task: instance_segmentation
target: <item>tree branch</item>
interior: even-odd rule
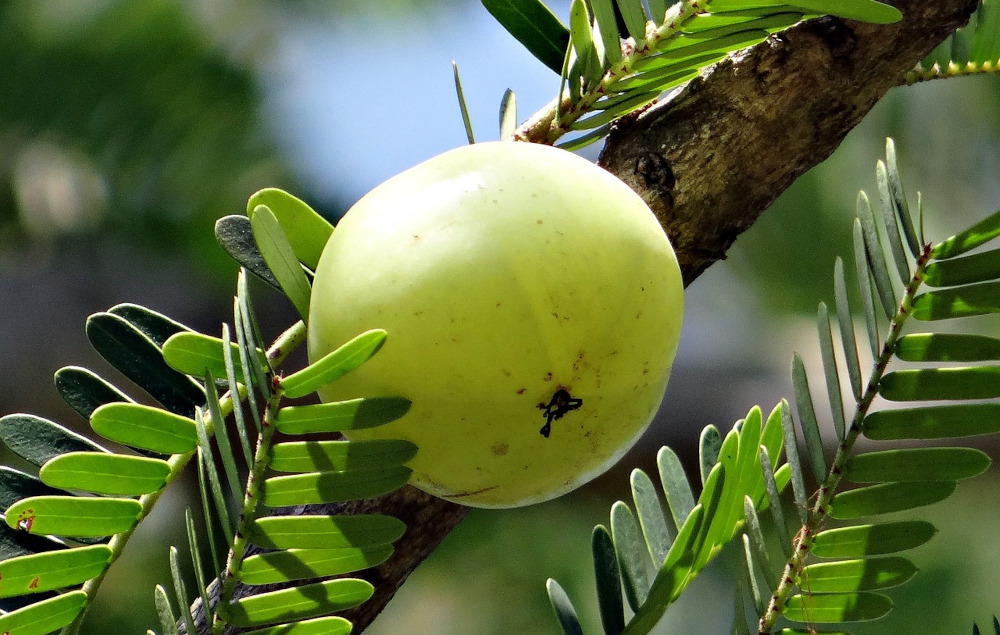
[[[945,37],[966,22],[977,4],[977,0],[896,0],[905,15],[901,23],[881,27],[823,18],[799,25],[709,69],[675,96],[614,127],[599,162],[641,194],[656,214],[673,242],[687,284],[714,262],[724,258],[729,246],[798,176],[827,158],[874,104]],[[354,622],[356,634],[369,625],[416,566],[430,554],[466,513],[466,509],[407,487],[382,499],[324,509],[324,513],[387,513],[403,519],[409,525],[392,558],[367,576],[377,586],[373,599],[343,615]]]

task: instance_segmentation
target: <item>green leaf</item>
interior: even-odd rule
[[[243,479],[240,478],[233,451],[225,418],[222,412],[214,377],[209,371],[205,375],[206,390],[208,398],[209,412],[214,428],[214,438],[218,447],[219,455],[230,490],[231,495],[233,500],[239,500],[243,497],[244,489]],[[199,437],[199,446],[202,441]]]
[[[330,616],[280,625],[246,632],[242,635],[348,635],[352,630],[352,623],[344,618],[336,616]]]
[[[795,431],[794,423],[787,405],[783,402],[785,406],[781,410],[781,419],[786,457],[786,464],[789,468],[796,509],[804,525],[807,521],[809,507],[803,472],[798,452],[798,446]]]
[[[249,539],[253,543],[263,548],[278,549],[307,548],[312,549],[337,549],[349,547],[361,548],[389,544],[401,537],[406,527],[403,522],[391,516],[375,515],[353,515],[349,516],[327,515],[304,515],[300,516],[274,516],[255,519]]]
[[[572,0],[570,11],[570,32],[572,44],[582,67],[586,84],[592,86],[599,82],[603,74],[603,69],[593,37],[590,15],[584,0]]]
[[[799,586],[808,589],[811,594],[824,593],[846,593],[890,588],[905,583],[917,573],[917,568],[909,559],[897,556],[857,559],[813,564],[805,567],[801,575]]]
[[[389,397],[377,397],[303,406],[292,406],[280,409],[275,419],[278,430],[285,434],[293,435],[323,432],[333,432],[374,427],[394,421],[405,415],[409,410],[411,403],[408,399]]]
[[[744,516],[746,521],[745,525],[746,531],[744,536],[747,541],[747,546],[751,548],[746,553],[747,557],[752,555],[752,560],[758,562],[761,570],[770,589],[777,588],[777,582],[764,539],[762,528],[753,503],[749,496],[744,496]],[[748,566],[752,561],[748,559]]]
[[[624,630],[625,625],[621,579],[613,541],[607,529],[603,525],[599,525],[594,528],[592,535],[592,552],[594,561],[595,575],[598,602],[602,623],[605,633],[618,634]]]
[[[906,369],[888,373],[879,381],[879,394],[884,398],[895,401],[944,400],[986,399],[1000,396],[1000,366],[974,366],[963,367]]]
[[[647,573],[646,549],[642,539],[640,527],[637,520],[629,507],[621,501],[617,501],[611,508],[611,529],[626,599],[634,612],[645,602],[649,592],[650,585]]]
[[[305,396],[319,389],[360,366],[377,353],[386,340],[387,332],[380,329],[374,329],[362,333],[303,369],[283,378],[280,383],[287,397],[296,398]]]
[[[828,309],[825,303],[820,302],[817,317],[817,324],[821,356],[823,364],[828,397],[830,403],[834,426],[839,440],[843,441],[846,427],[843,403],[840,387],[840,382],[833,342]]]
[[[922,247],[916,233],[901,181],[894,142],[892,138],[886,138],[886,156],[888,187],[894,211],[900,223],[910,252],[915,259],[919,259],[922,251]]]
[[[833,3],[829,0],[786,0],[786,4],[821,15],[831,15],[847,19],[878,24],[888,24],[896,22],[902,19],[902,13],[894,7],[884,3],[871,0],[837,0]]]
[[[189,415],[194,408],[204,405],[205,397],[203,390],[193,379],[170,368],[164,360],[161,351],[154,342],[125,319],[110,313],[97,313],[88,318],[86,326],[87,335],[92,345],[109,363],[142,388],[167,409],[176,414]]]
[[[40,466],[50,459],[63,453],[83,451],[96,452],[108,452],[104,448],[54,422],[29,414],[11,414],[0,418],[0,439],[7,448],[30,463]]]
[[[746,579],[752,598],[755,612],[762,615],[766,609],[764,598],[765,591],[760,582],[756,571],[762,568],[755,563],[754,556],[750,539],[745,533],[740,537],[743,544],[743,550],[745,569],[747,574]]]
[[[161,627],[164,631],[164,635],[178,635],[175,616],[170,605],[169,598],[165,589],[162,585],[158,584],[154,588],[154,602]]]
[[[553,579],[549,578],[546,582],[546,587],[550,602],[562,629],[564,635],[583,635],[583,631],[576,612],[568,596],[560,585]]]
[[[10,635],[45,635],[73,622],[88,603],[88,595],[82,591],[73,591],[50,598],[0,616],[0,632]]]
[[[373,439],[350,441],[315,441],[289,442],[273,445],[269,451],[269,468],[280,472],[340,471],[369,469],[382,466],[403,465],[416,456],[417,448],[412,442],[402,440]]]
[[[223,569],[224,563],[220,558],[220,551],[216,543],[220,542],[218,533],[214,527],[225,522],[228,531],[228,523],[226,518],[221,518],[217,515],[213,514],[211,510],[208,477],[203,455],[199,451],[197,455],[197,470],[199,497],[201,501],[202,511],[211,558],[212,567],[217,571]]]
[[[0,597],[10,597],[38,593],[45,591],[60,589],[80,584],[100,574],[107,568],[112,556],[112,550],[105,545],[88,546],[17,557],[0,562]]]
[[[510,89],[506,89],[502,98],[499,117],[500,140],[513,140],[517,126],[517,109],[515,93]]]
[[[54,488],[45,484],[37,477],[6,466],[0,466],[0,509],[5,509],[23,498],[39,496],[59,496],[69,494],[66,491]]]
[[[658,472],[675,527],[680,528],[695,505],[694,497],[682,465],[676,454],[668,446],[664,446],[657,452],[657,462]]]
[[[198,439],[198,458],[200,467],[204,472],[208,485],[208,489],[226,539],[227,543],[232,544],[234,537],[234,532],[221,484],[221,478],[214,457],[213,451],[210,445],[204,420],[199,410],[196,414],[196,428]]]
[[[250,219],[242,215],[231,215],[220,218],[216,223],[215,228],[216,238],[223,249],[240,265],[274,288],[280,291],[281,287],[274,275],[267,266],[254,240]]]
[[[935,503],[945,499],[955,491],[958,484],[954,481],[914,481],[884,483],[838,493],[831,501],[829,515],[836,519],[849,519],[907,510]]]
[[[306,203],[294,196],[280,189],[274,188],[267,188],[258,191],[249,198],[247,206],[247,215],[252,218],[253,213],[257,206],[264,205],[272,211],[293,249],[297,259],[311,268],[315,269],[325,246],[334,230],[334,226],[317,213]]]
[[[197,536],[197,532],[190,506],[185,508],[185,527],[188,540],[189,553],[192,561],[192,565],[199,594],[202,601],[202,606],[211,606],[210,601],[205,580],[200,548]]]
[[[969,228],[943,241],[934,247],[931,252],[931,257],[936,260],[942,260],[955,257],[982,245],[1000,235],[1000,211],[997,211]]]
[[[981,335],[950,333],[921,333],[905,335],[899,338],[894,345],[894,353],[900,360],[916,362],[986,361],[1000,360],[1000,339]]]
[[[659,92],[639,92],[639,93],[617,103],[612,107],[599,110],[594,108],[595,113],[577,120],[570,125],[571,130],[582,130],[600,127],[611,123],[632,112],[650,103],[658,97]]]
[[[699,441],[699,460],[701,480],[705,483],[712,469],[717,463],[722,444],[722,439],[718,429],[713,425],[709,425],[702,429]]]
[[[590,4],[596,26],[600,32],[606,60],[609,66],[616,64],[621,61],[621,37],[618,27],[613,0],[591,0]]]
[[[570,38],[569,31],[540,0],[482,0],[482,4],[493,17],[530,52],[550,69],[559,74],[563,66],[564,54],[568,47]]]
[[[195,422],[188,418],[153,407],[136,404],[112,403],[97,408],[91,418],[91,424],[95,432],[107,439],[131,446],[165,454],[180,454],[193,451],[197,445],[197,436]]]
[[[826,466],[821,438],[804,365],[799,353],[794,353],[791,373],[797,411],[799,415],[799,421],[806,444],[809,462],[815,479],[817,483],[822,483],[826,477]]]
[[[646,36],[645,31],[647,19],[644,8],[640,0],[616,0],[618,6],[630,36],[634,39],[637,48],[640,48]]]
[[[648,550],[654,566],[658,567],[665,559],[672,540],[666,517],[654,484],[648,475],[641,470],[636,469],[631,473],[630,482],[637,515]]]
[[[275,507],[340,502],[373,498],[392,492],[406,484],[413,470],[403,466],[389,466],[381,468],[342,472],[309,472],[301,474],[271,477],[265,480],[263,486],[263,501],[267,506]]]
[[[869,268],[865,244],[860,220],[856,218],[853,227],[853,242],[856,271],[859,284],[864,312],[867,333],[873,360],[879,357],[879,350],[881,343],[878,331],[878,326],[874,303],[871,274]]]
[[[851,309],[847,293],[847,287],[842,259],[838,256],[835,260],[835,271],[834,275],[836,307],[843,349],[845,356],[845,361],[853,392],[856,400],[860,400],[862,396],[861,374]]]
[[[861,454],[850,457],[844,467],[844,476],[855,483],[873,483],[891,481],[915,481],[960,480],[976,476],[987,470],[991,462],[988,455],[977,449],[960,447],[934,447],[930,448],[918,448],[896,449]]]
[[[119,316],[130,323],[158,346],[162,347],[166,340],[175,333],[192,331],[188,327],[164,315],[140,305],[129,303],[122,303],[108,309],[108,313]]]
[[[807,595],[796,595],[789,598],[783,613],[786,618],[795,621],[811,623],[828,623],[866,621],[874,620],[882,617],[890,611],[893,605],[889,597],[878,593],[863,592],[859,593]]]
[[[393,552],[393,548],[389,543],[361,548],[322,549],[294,549],[274,551],[252,556],[243,561],[239,574],[240,581],[245,584],[258,585],[325,577],[349,573],[377,566],[387,560]]]
[[[876,173],[882,209],[882,219],[890,249],[900,280],[904,287],[908,285],[910,276],[909,265],[897,222],[897,215],[889,185],[887,169],[884,162],[878,160],[876,168]]]
[[[461,114],[466,132],[468,142],[470,145],[475,143],[474,132],[465,97],[464,90],[460,76],[459,68],[457,62],[452,61],[454,82]]]
[[[295,252],[274,213],[266,205],[257,205],[250,214],[250,221],[256,243],[268,267],[277,279],[282,290],[292,303],[303,320],[308,319],[309,310],[310,286]]]
[[[980,4],[975,15],[977,16],[975,33],[969,55],[969,60],[982,64],[988,62],[996,63],[1000,57],[1000,12],[993,0],[989,0]]]
[[[195,628],[193,615],[190,609],[190,600],[187,593],[182,573],[179,564],[179,554],[177,548],[172,545],[169,549],[169,562],[175,597],[188,633],[193,633],[197,632]]]
[[[107,403],[118,402],[133,402],[130,398],[108,382],[88,369],[70,366],[59,369],[55,374],[55,387],[65,401],[84,418],[88,419],[96,408]]]
[[[946,260],[930,262],[925,269],[924,282],[928,285],[934,287],[945,287],[990,281],[1000,278],[1000,248],[967,256]]]
[[[228,622],[239,627],[250,627],[290,621],[296,621],[320,616],[354,607],[366,601],[374,593],[374,587],[367,581],[349,578],[332,580],[255,595],[238,600],[228,608]]]
[[[207,369],[216,378],[226,378],[225,356],[221,339],[193,332],[177,333],[168,339],[163,348],[163,356],[167,363],[177,371],[197,377],[203,377]],[[237,343],[231,343],[230,346],[236,367],[238,381],[247,384],[242,366],[239,362],[239,349]],[[255,349],[262,365],[266,363],[264,350]]]
[[[903,439],[931,439],[992,434],[1000,431],[1000,404],[990,403],[975,403],[902,409],[882,410],[868,415],[863,422],[862,431],[867,438],[878,440]]]
[[[39,496],[21,500],[9,507],[5,515],[6,522],[10,527],[33,533],[73,537],[101,537],[127,531],[135,525],[142,511],[142,505],[134,499],[104,498],[89,498],[69,496]]]
[[[776,532],[778,533],[779,540],[787,558],[791,556],[791,542],[786,523],[784,518],[780,496],[773,468],[766,447],[761,447],[760,452],[761,467],[764,478],[767,505],[771,512]]]
[[[242,400],[238,396],[236,372],[230,332],[228,324],[223,324],[222,334],[223,338],[223,360],[226,372],[225,377],[225,383],[231,394],[232,413],[240,446],[242,450],[245,465],[252,466],[254,454],[250,447],[251,443],[250,436],[243,409]],[[236,323],[236,328],[240,328],[238,318],[240,310],[239,300],[238,298],[234,300],[234,319]],[[243,364],[243,359],[247,359],[247,353],[237,344],[237,357]],[[252,386],[247,389],[247,399],[254,399],[250,396],[255,392]],[[221,417],[221,412],[212,415]],[[252,371],[246,373],[252,378]],[[255,424],[260,420],[254,419]]]
[[[886,317],[891,319],[896,311],[896,304],[895,293],[888,272],[886,260],[876,228],[870,202],[865,192],[861,191],[858,196],[856,209],[858,218],[860,222],[868,265],[874,279],[875,287]]]
[[[936,528],[929,522],[918,520],[908,520],[888,523],[860,525],[831,529],[814,535],[812,552],[816,557],[831,558],[854,558],[899,552],[917,547],[929,541],[937,532]]]
[[[165,485],[172,468],[167,462],[157,459],[104,453],[84,452],[72,452],[52,458],[42,466],[39,475],[43,482],[53,487],[76,490],[108,495],[135,496],[157,491]]]
[[[694,542],[695,558],[690,567],[696,574],[707,562],[713,554],[713,548],[717,543],[717,539],[721,532],[719,520],[724,513],[725,495],[731,487],[730,480],[735,476],[730,476],[727,471],[725,465],[719,463],[713,469],[705,483],[704,488],[699,498],[699,503],[705,508],[705,520],[699,533]]]

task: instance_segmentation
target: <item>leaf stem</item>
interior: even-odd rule
[[[155,492],[144,495],[139,499],[142,509],[136,523],[131,529],[113,536],[108,545],[112,552],[109,564],[102,573],[86,582],[82,588],[88,597],[83,609],[75,620],[62,629],[61,635],[77,635],[92,602],[108,570],[121,554],[128,541],[141,522],[149,515],[160,496],[179,474],[195,454],[194,452],[171,456],[168,461],[170,472],[167,477],[165,485]],[[267,350],[267,357],[274,364],[279,364],[294,350],[305,341],[306,331],[305,324],[300,320],[280,335]],[[220,405],[223,416],[230,414],[234,406],[233,396],[231,392],[220,398]],[[241,401],[246,396],[246,388],[240,385],[238,396]],[[181,607],[181,610],[188,610],[188,607]],[[210,417],[206,416],[206,421],[211,421]]]
[[[843,469],[853,450],[854,445],[862,431],[862,423],[878,393],[879,383],[892,357],[894,346],[910,313],[912,302],[924,279],[924,270],[930,259],[931,245],[927,244],[923,249],[912,276],[904,292],[903,297],[889,325],[889,330],[880,352],[876,360],[865,391],[857,403],[856,410],[844,439],[839,446],[825,480],[816,492],[816,501],[809,511],[808,518],[793,538],[792,553],[784,567],[779,581],[758,624],[758,635],[770,634],[783,610],[790,594],[797,585],[806,559],[811,551],[814,536],[821,529],[829,511],[829,505],[843,476]]]

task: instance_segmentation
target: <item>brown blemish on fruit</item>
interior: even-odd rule
[[[542,219],[538,219],[537,221],[536,219],[536,224],[540,225],[543,224],[543,220]]]
[[[509,448],[509,444],[498,442],[493,444],[490,449],[492,454],[497,457],[501,457],[507,454]]]
[[[473,496],[496,489],[499,486],[490,486],[482,489],[470,491],[447,494],[447,498],[461,498],[471,496]]]
[[[526,388],[523,387],[516,391],[516,394],[521,395],[522,395],[526,392]]]
[[[543,379],[543,381],[551,381],[553,378],[553,374],[550,372],[549,371]]]

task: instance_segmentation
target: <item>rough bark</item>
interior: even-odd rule
[[[687,284],[725,254],[734,241],[799,175],[826,159],[873,105],[946,36],[967,21],[978,0],[894,0],[904,13],[903,22],[885,27],[823,18],[804,23],[713,67],[673,97],[614,127],[599,162],[640,193],[657,215],[674,244]],[[408,529],[392,558],[367,576],[376,586],[374,598],[344,615],[355,623],[355,633],[365,630],[408,576],[462,519],[467,510],[408,487],[381,499],[337,508],[342,513],[378,512],[392,514],[406,521]]]

